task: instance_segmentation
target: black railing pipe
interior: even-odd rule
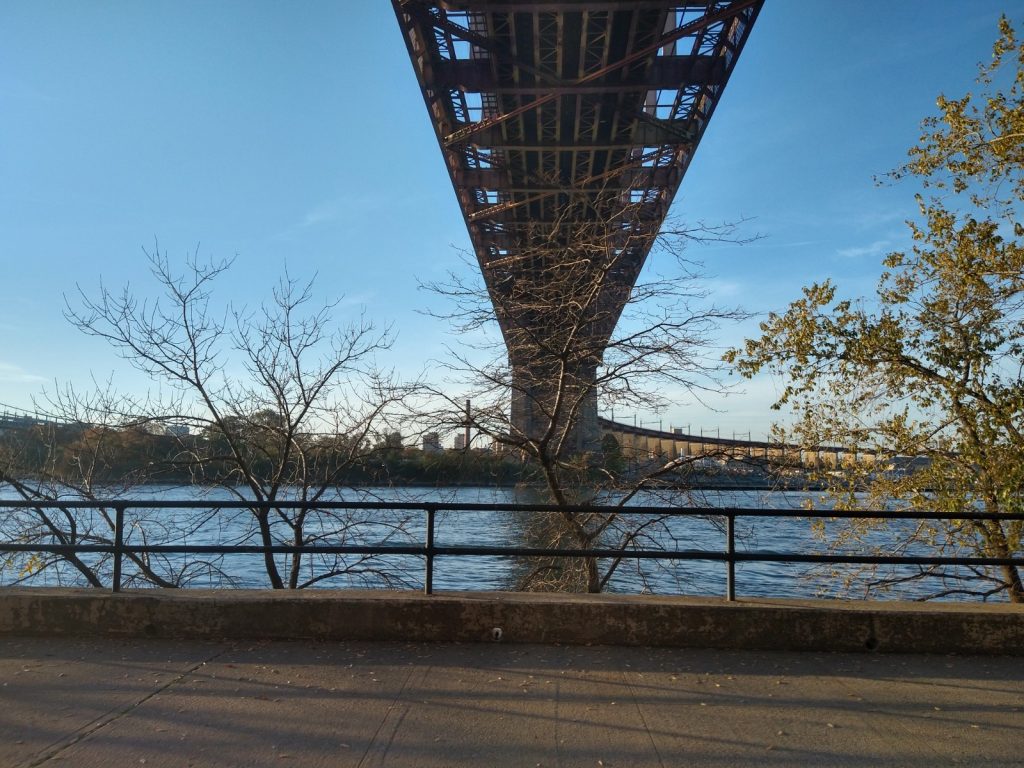
[[[0,552],[44,552],[67,556],[88,553],[112,555],[111,591],[119,593],[123,584],[123,562],[125,555],[177,554],[309,554],[402,555],[420,556],[425,559],[424,594],[433,594],[434,570],[437,557],[478,557],[482,556],[657,559],[674,561],[697,560],[722,562],[726,568],[726,599],[736,600],[736,564],[747,562],[879,565],[947,565],[973,567],[1024,566],[1024,556],[1018,554],[1005,557],[926,555],[811,554],[767,551],[736,551],[736,518],[766,518],[1019,521],[1021,515],[1009,513],[865,510],[830,510],[727,508],[621,507],[443,503],[433,502],[319,502],[314,508],[322,510],[420,510],[426,514],[425,543],[404,545],[369,544],[359,545],[196,545],[130,544],[125,541],[125,514],[127,509],[183,509],[250,510],[311,508],[307,501],[249,502],[245,501],[155,500],[35,500],[0,501],[0,509],[114,509],[113,540],[107,543],[59,544],[0,542]],[[665,549],[620,549],[601,547],[560,548],[462,545],[436,546],[437,511],[441,510],[454,513],[483,511],[528,513],[561,512],[582,512],[607,515],[638,516],[726,518],[724,551]]]
[[[435,552],[434,543],[434,536],[436,515],[437,509],[433,506],[426,507],[427,519],[425,558],[424,594],[431,595],[433,592],[433,569]]]
[[[728,601],[735,601],[736,597],[735,570],[735,565],[736,561],[735,556],[735,515],[730,513],[726,517],[726,546],[727,564],[726,597]]]
[[[124,519],[126,506],[123,502],[115,505],[115,518],[113,552],[112,592],[116,593],[121,591],[122,567],[124,548]]]

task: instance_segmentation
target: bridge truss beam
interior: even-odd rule
[[[601,246],[582,259],[603,277],[595,312],[582,320],[590,337],[574,366],[584,378],[591,377],[614,326],[745,44],[764,0],[561,0],[549,2],[511,2],[507,0],[392,0],[433,126],[507,344],[515,380],[532,382],[523,394],[534,400],[549,364],[542,351],[560,332],[550,325],[557,313],[536,310],[541,285],[566,274],[559,266],[581,238],[601,236]],[[588,394],[588,427],[582,431],[597,436],[596,403]],[[574,270],[582,269],[578,248],[573,257]]]

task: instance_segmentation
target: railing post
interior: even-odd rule
[[[427,524],[425,550],[426,568],[424,584],[424,593],[431,596],[433,589],[434,536],[434,531],[436,511],[436,507],[426,506],[427,516]]]
[[[727,563],[727,573],[726,596],[728,601],[735,601],[736,597],[735,582],[735,516],[732,512],[726,515],[726,529],[727,539],[726,543]]]
[[[124,537],[124,520],[125,504],[115,504],[115,520],[113,562],[112,592],[116,593],[121,591],[122,566]]]

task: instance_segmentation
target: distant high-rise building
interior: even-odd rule
[[[467,446],[466,443],[466,438],[463,433],[459,433],[455,435],[454,442],[454,450],[465,450]]]
[[[442,447],[439,435],[437,432],[430,432],[423,435],[422,442],[422,450],[428,452],[441,451]]]

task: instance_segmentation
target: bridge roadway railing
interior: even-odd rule
[[[801,518],[809,520],[855,519],[908,520],[1008,521],[1020,518],[1012,513],[869,510],[821,510],[730,507],[618,506],[415,502],[285,501],[264,502],[237,500],[81,500],[41,501],[20,499],[0,501],[0,512],[19,508],[63,513],[88,509],[114,511],[111,541],[103,543],[46,544],[0,541],[0,552],[50,553],[67,556],[91,553],[111,555],[113,563],[110,587],[113,592],[121,591],[124,555],[277,554],[397,555],[418,556],[424,559],[424,593],[433,594],[435,560],[440,557],[513,557],[606,558],[721,562],[726,570],[726,599],[737,599],[736,566],[739,562],[874,565],[937,565],[971,567],[1024,566],[1024,556],[899,555],[808,553],[736,549],[736,520],[747,518]],[[278,510],[334,511],[343,510],[421,512],[426,520],[423,544],[268,545],[258,544],[142,544],[126,542],[125,512],[130,509],[188,510],[199,509],[221,512],[232,510],[271,511]],[[589,547],[565,548],[505,546],[441,545],[435,543],[439,512],[454,513],[489,512],[616,515],[628,517],[711,518],[724,522],[724,540],[722,549],[684,549],[631,546],[627,548]]]

